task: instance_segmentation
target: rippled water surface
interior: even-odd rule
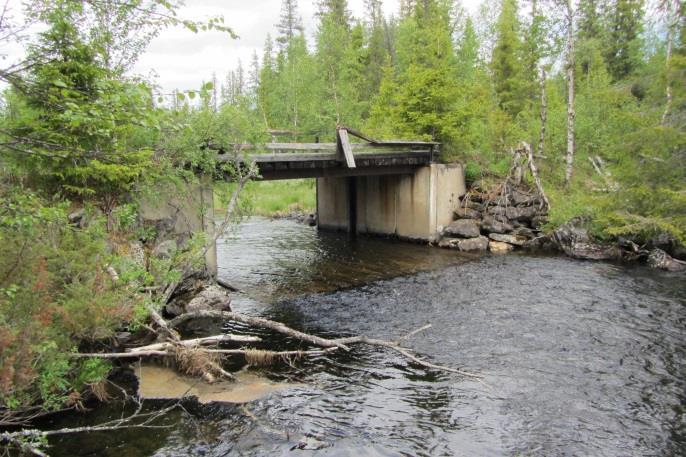
[[[188,405],[190,415],[177,413],[167,419],[172,428],[66,438],[56,444],[55,455],[165,456],[202,455],[460,456],[491,455],[583,456],[686,455],[686,365],[686,287],[683,276],[652,271],[642,267],[576,261],[561,257],[524,255],[474,256],[386,240],[362,238],[351,240],[342,234],[328,234],[288,221],[249,220],[220,249],[220,276],[241,290],[233,301],[235,310],[279,319],[293,326],[325,336],[357,334],[393,339],[429,322],[433,327],[407,341],[408,345],[433,361],[483,375],[483,381],[422,369],[381,348],[357,347],[352,351],[303,361],[264,373],[274,379],[296,381],[298,386],[245,405]],[[298,347],[298,343],[263,333],[272,346]]]

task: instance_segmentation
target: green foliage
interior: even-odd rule
[[[144,299],[138,292],[139,282],[113,279],[106,269],[111,265],[119,263],[116,255],[107,253],[107,235],[103,228],[103,218],[92,220],[88,227],[80,229],[69,224],[67,217],[68,203],[51,204],[22,189],[2,188],[0,192],[0,357],[0,406],[20,409],[39,404],[48,409],[54,409],[63,405],[70,395],[78,394],[86,385],[99,381],[107,372],[107,364],[70,357],[81,341],[107,338],[132,317],[133,308]]]

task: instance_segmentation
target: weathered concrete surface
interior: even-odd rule
[[[160,188],[156,194],[145,199],[141,204],[141,215],[146,222],[161,226],[168,226],[170,233],[165,237],[174,239],[179,246],[194,233],[205,232],[208,241],[212,240],[215,234],[212,180],[208,177],[202,177],[199,182],[178,186],[170,185],[166,188]],[[206,266],[209,274],[216,277],[217,271],[217,260],[216,247],[213,242],[206,254]]]
[[[426,240],[432,239],[437,233],[439,227],[446,226],[452,222],[453,213],[458,208],[459,198],[466,192],[463,169],[460,164],[432,164],[421,168],[412,174],[373,176],[362,176],[346,178],[318,178],[317,183],[317,206],[320,229],[349,230],[351,207],[355,207],[355,226],[358,233],[367,233],[399,236],[403,238]],[[352,195],[356,196],[354,204],[349,200]],[[351,186],[356,186],[352,193]]]

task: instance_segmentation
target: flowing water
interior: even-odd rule
[[[188,405],[188,414],[175,413],[165,418],[169,428],[71,436],[55,442],[53,455],[144,456],[224,455],[429,456],[493,456],[506,455],[575,456],[686,455],[686,286],[683,276],[653,271],[643,267],[578,261],[556,256],[530,255],[468,255],[389,240],[366,238],[350,239],[344,234],[321,233],[293,222],[253,219],[246,222],[220,248],[220,276],[239,289],[232,306],[238,311],[272,318],[325,337],[361,334],[392,340],[429,322],[433,326],[404,343],[435,362],[481,374],[484,381],[420,368],[396,354],[377,347],[356,347],[349,353],[336,353],[259,373],[276,381],[292,382],[293,386],[244,405],[226,404]],[[267,347],[298,347],[298,343],[266,332],[256,332],[268,341]],[[80,420],[93,422],[110,413],[103,409]],[[250,330],[234,325],[230,331],[246,333]]]

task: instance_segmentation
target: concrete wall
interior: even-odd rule
[[[170,235],[166,238],[175,238],[178,245],[194,233],[205,232],[208,241],[214,238],[215,228],[214,222],[213,191],[211,179],[204,177],[198,182],[180,186],[170,185],[166,188],[159,188],[155,195],[151,195],[144,199],[141,205],[141,213],[144,220],[150,224],[160,224],[170,228]],[[205,257],[206,266],[209,273],[216,277],[217,271],[217,258],[216,247],[213,242]]]
[[[441,226],[447,226],[452,220],[453,212],[459,203],[459,197],[466,192],[463,169],[460,164],[433,164],[418,169],[414,174],[401,175],[363,176],[351,178],[320,178],[317,182],[317,199],[319,227],[323,229],[348,230],[350,226],[350,186],[354,185],[356,189],[356,228],[358,233],[368,233],[399,236],[405,238],[427,240],[433,238]]]

